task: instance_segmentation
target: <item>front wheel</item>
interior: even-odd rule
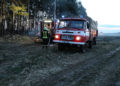
[[[83,53],[87,52],[86,51],[86,45],[81,45],[80,47],[80,51]]]
[[[64,45],[62,44],[58,44],[58,50],[61,51],[64,49]]]

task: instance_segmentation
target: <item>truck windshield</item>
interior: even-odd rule
[[[60,21],[58,28],[69,28],[82,29],[84,25],[84,21]]]
[[[70,23],[70,21],[60,21],[59,26],[59,28],[68,28]]]

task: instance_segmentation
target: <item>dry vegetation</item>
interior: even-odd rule
[[[21,36],[17,35],[19,36],[0,38],[0,86],[116,86],[114,85],[119,86],[120,66],[119,68],[120,62],[120,58],[119,53],[120,49],[120,38],[118,37],[102,37],[98,39],[98,44],[91,49],[92,50],[88,49],[86,53],[81,53],[77,50],[72,50],[68,49],[62,52],[57,50],[57,46],[56,45],[50,46],[47,48],[43,48],[41,44],[34,44],[33,42],[33,38],[32,38],[25,36]]]

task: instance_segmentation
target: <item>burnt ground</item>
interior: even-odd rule
[[[11,39],[7,40],[0,39],[0,86],[120,86],[120,37],[99,37],[97,41],[97,45],[95,46],[91,49],[87,49],[87,53],[82,53],[77,49],[66,49],[63,51],[58,51],[56,45],[48,46],[48,48],[43,48],[43,44],[35,44],[27,37],[18,37],[20,38],[16,41],[16,38]],[[10,42],[12,41],[10,40],[15,40],[15,41]]]

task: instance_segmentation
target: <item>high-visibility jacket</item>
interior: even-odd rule
[[[48,38],[48,31],[47,30],[43,30],[43,37],[41,38],[46,39]]]

